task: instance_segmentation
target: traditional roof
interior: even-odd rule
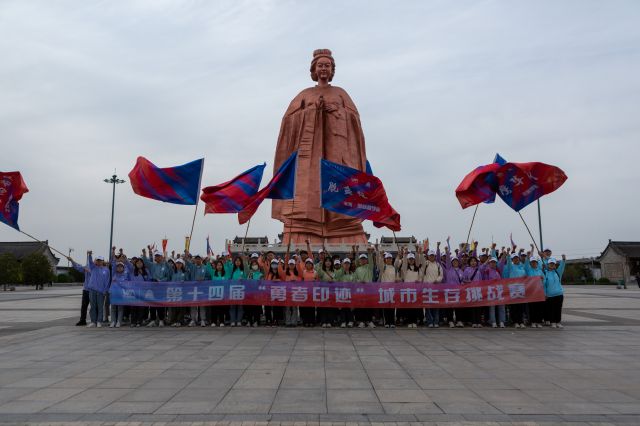
[[[640,242],[616,241],[609,240],[609,244],[602,253],[601,257],[610,249],[622,256],[635,258],[640,256]]]
[[[0,242],[0,254],[11,253],[19,260],[20,260],[34,253],[39,253],[51,258],[56,264],[60,261],[53,253],[47,245],[48,241],[41,242],[23,241],[21,242]]]
[[[243,244],[243,240],[244,240],[244,244],[268,244],[268,237],[249,237],[245,238],[237,236],[236,236],[233,241],[234,244]]]
[[[413,244],[417,243],[417,239],[413,236],[409,237],[397,237],[395,240],[394,237],[381,237],[380,242],[382,244],[392,244],[396,243],[401,244]]]

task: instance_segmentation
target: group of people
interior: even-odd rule
[[[412,251],[400,246],[396,253],[380,251],[378,245],[368,246],[366,252],[360,252],[357,245],[345,256],[333,255],[323,248],[313,251],[308,241],[306,250],[301,250],[278,257],[274,252],[233,254],[230,249],[219,256],[202,256],[189,253],[167,255],[150,247],[143,249],[141,256],[128,258],[121,248],[117,254],[114,246],[108,262],[101,255],[94,258],[89,250],[86,265],[81,265],[69,258],[74,268],[85,273],[80,321],[75,325],[100,328],[105,324],[117,328],[127,321],[131,327],[197,326],[206,327],[273,326],[336,327],[381,327],[393,328],[397,326],[438,328],[442,325],[479,328],[486,326],[501,328],[511,325],[516,328],[541,328],[545,325],[562,329],[561,319],[563,300],[562,276],[565,266],[565,255],[558,261],[548,248],[536,255],[533,244],[528,252],[514,246],[497,250],[495,243],[478,251],[478,243],[465,244],[452,252],[448,245],[442,251],[440,241],[433,250],[427,241]],[[380,309],[368,308],[346,309],[315,307],[244,306],[240,305],[173,308],[109,305],[109,293],[112,282],[135,281],[170,282],[240,280],[348,282],[367,283],[374,282],[391,283],[400,282],[445,283],[463,286],[485,280],[526,277],[542,276],[546,300],[541,302],[492,306],[447,309],[435,308]],[[87,323],[87,310],[90,305],[90,319]]]

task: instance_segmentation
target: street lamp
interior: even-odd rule
[[[72,266],[71,265],[70,261],[69,259],[71,258],[71,254],[74,250],[73,248],[69,248],[68,251],[69,255],[68,253],[68,267]]]
[[[109,265],[111,265],[111,253],[113,242],[113,233],[114,217],[115,195],[115,190],[116,184],[121,184],[125,182],[125,180],[120,179],[119,180],[115,172],[110,179],[104,179],[105,183],[113,184],[112,197],[111,223],[110,232],[110,240],[108,252],[109,254]]]

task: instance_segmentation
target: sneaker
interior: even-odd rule
[[[551,326],[551,328],[557,328],[557,324],[556,323],[552,323]]]
[[[358,324],[358,328],[364,328],[365,326],[364,322],[359,322]]]
[[[384,327],[386,328],[390,328],[390,325],[389,324],[385,324]]]
[[[505,328],[505,326],[504,322],[500,322],[499,324],[499,328]]]
[[[206,323],[203,319],[200,323],[201,328],[202,327],[206,327]]]
[[[332,324],[331,323],[327,323],[326,326],[326,328],[332,328]]]
[[[481,324],[477,324],[477,328],[483,328],[483,325]]]
[[[79,326],[86,326],[88,322],[81,320],[79,321],[74,325]]]
[[[525,329],[526,327],[524,323],[520,323],[520,327],[521,329]]]
[[[231,322],[230,325],[230,327],[235,327],[236,325],[236,323],[235,322]]]
[[[218,325],[214,322],[212,322],[211,325],[211,327],[215,327]]]
[[[390,327],[390,328],[395,329],[396,327],[396,325],[395,324],[391,324]]]
[[[493,328],[497,328],[497,324],[495,322],[491,324],[492,329]]]
[[[92,328],[96,327],[96,324],[91,322],[92,323],[87,324],[86,327],[88,328]]]
[[[545,325],[548,326],[552,325],[551,324],[550,321],[545,321]]]
[[[558,328],[564,328],[562,324],[561,323],[557,323],[556,326]]]
[[[455,328],[455,325],[453,321],[450,321],[449,324],[449,328]]]
[[[462,321],[458,321],[456,325],[456,326],[460,328],[464,328],[464,323]]]
[[[258,327],[258,322],[254,322],[252,326],[255,328],[256,327]]]
[[[321,326],[321,328],[326,328],[326,324],[324,323],[322,323]]]
[[[354,325],[354,323],[352,322],[348,322],[347,326],[348,328],[352,328]]]
[[[114,328],[115,326],[115,322],[111,322],[109,325],[109,328]]]
[[[515,323],[514,326],[514,328],[519,329],[520,327],[519,323]]]
[[[163,320],[160,320],[158,324],[159,327],[162,328],[166,325],[165,324]]]
[[[368,327],[371,328],[376,328],[376,326],[373,321],[371,321],[368,323]]]
[[[429,323],[428,328],[434,328],[434,324],[430,324]]]
[[[119,328],[121,327],[121,323],[119,320],[117,323],[116,321],[115,328]]]
[[[97,324],[97,328],[101,328],[103,326],[101,322],[98,322]]]
[[[222,321],[219,325],[220,328],[225,327],[224,321],[223,323]]]
[[[340,328],[346,328],[346,324],[347,323],[343,322],[340,324]]]
[[[145,326],[148,327],[156,327],[156,325],[155,321],[151,321]]]
[[[188,327],[194,327],[196,324],[194,320],[191,320],[188,325]]]
[[[472,328],[477,328],[477,324],[472,324]]]
[[[434,328],[439,328],[439,324],[434,324]]]

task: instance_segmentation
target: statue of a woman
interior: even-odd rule
[[[360,170],[366,171],[366,159],[365,142],[358,112],[355,105],[345,90],[330,84],[335,72],[335,63],[330,50],[326,49],[314,50],[310,70],[312,80],[317,82],[316,86],[305,89],[296,96],[290,104],[283,118],[277,145],[274,166],[276,171],[292,152],[298,151],[295,198],[291,200],[273,200],[272,217],[284,222],[284,235],[283,242],[302,243],[308,239],[313,243],[363,243],[367,241],[360,219],[324,210],[320,205],[320,162],[322,158]]]

